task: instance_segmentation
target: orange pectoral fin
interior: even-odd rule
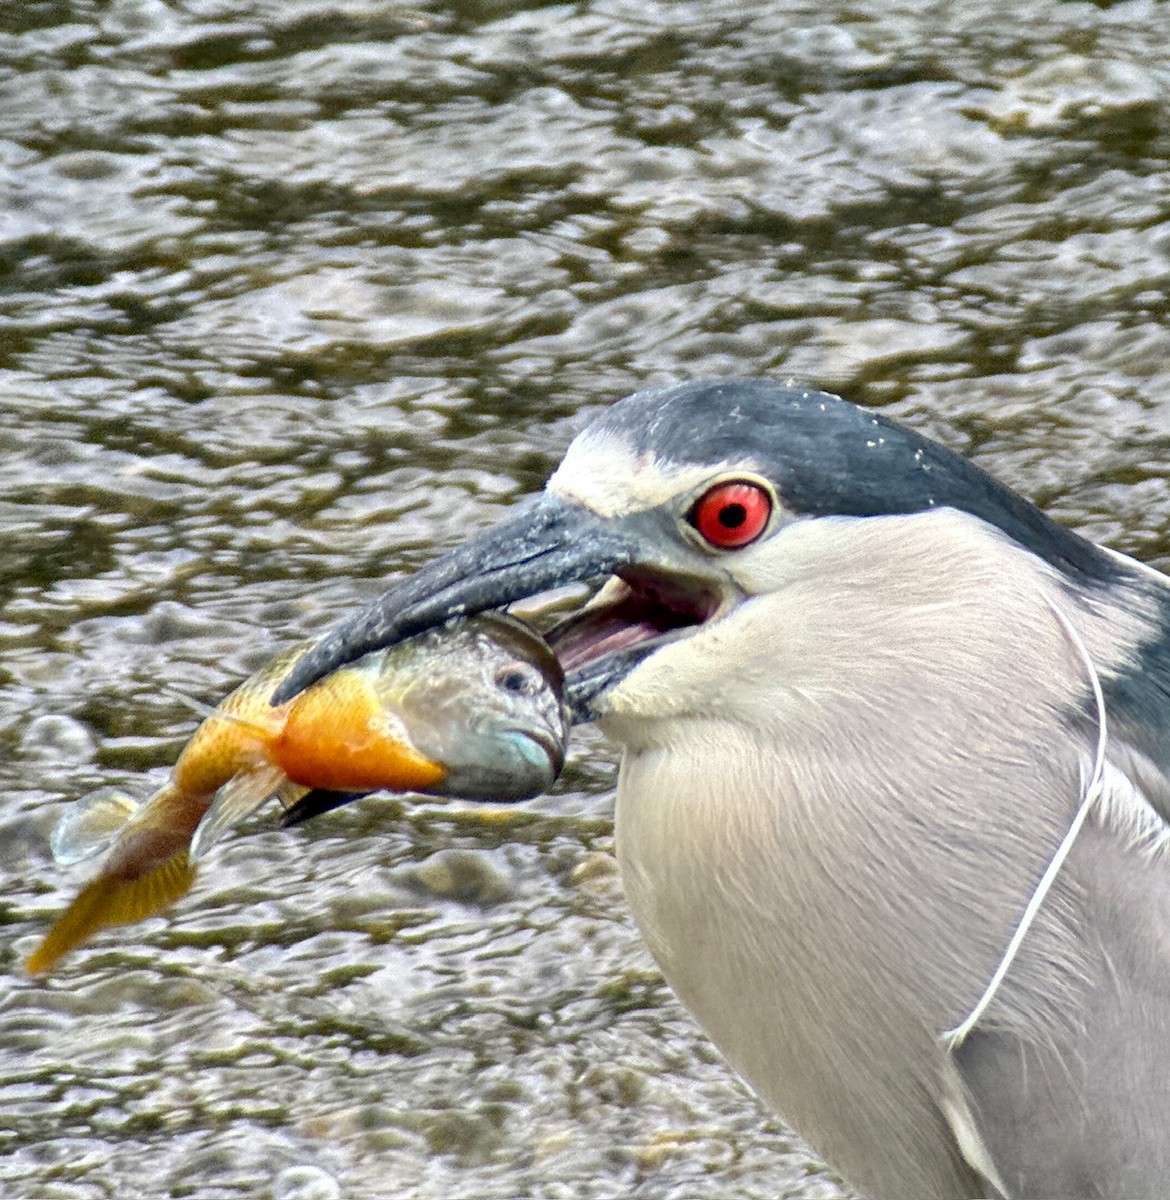
[[[82,943],[100,929],[138,921],[162,912],[190,890],[197,873],[183,848],[160,865],[132,880],[103,873],[85,887],[53,925],[41,943],[26,960],[25,967],[30,974],[39,974],[51,968],[62,956]]]
[[[307,787],[342,792],[357,792],[383,789],[403,791],[425,788],[443,779],[445,767],[419,754],[391,724],[367,676],[358,670],[341,670],[297,697],[290,705],[283,731],[273,744],[272,756],[289,778]]]

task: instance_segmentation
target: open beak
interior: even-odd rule
[[[545,635],[566,672],[566,697],[576,722],[594,718],[599,697],[659,645],[684,629],[708,621],[733,601],[733,586],[714,562],[681,543],[669,514],[653,509],[609,519],[546,492],[515,515],[442,556],[340,624],[305,655],[272,696],[273,704],[283,703],[319,679],[360,656],[461,617],[504,606],[565,585],[611,575],[619,578],[583,609]]]

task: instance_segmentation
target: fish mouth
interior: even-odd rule
[[[542,755],[551,775],[550,782],[558,777],[565,761],[565,738],[558,738],[550,731],[527,728],[515,728],[506,732],[520,742],[533,744]]]
[[[610,518],[548,492],[525,504],[512,516],[430,563],[336,627],[303,656],[273,695],[273,703],[283,703],[302,689],[363,654],[472,614],[505,607],[570,584],[611,577],[590,603],[554,627],[545,637],[566,673],[566,697],[575,723],[597,718],[603,695],[652,652],[716,620],[738,602],[742,595],[714,559],[679,543],[676,513],[655,507]]]
[[[510,731],[526,760],[532,764],[533,772],[531,796],[539,795],[555,782],[564,766],[567,732],[559,739],[550,731],[525,728]]]
[[[555,782],[564,764],[564,735],[559,740],[551,730],[526,726],[514,726],[492,732],[489,742],[471,765],[453,764],[439,783],[423,790],[427,793],[472,801],[510,803],[530,799],[548,790]]]

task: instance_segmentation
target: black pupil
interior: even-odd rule
[[[736,529],[743,525],[747,519],[747,509],[742,503],[735,502],[724,505],[718,513],[718,521],[725,529]]]
[[[532,682],[528,674],[520,669],[510,669],[505,671],[497,678],[500,686],[510,692],[526,694],[531,691]]]

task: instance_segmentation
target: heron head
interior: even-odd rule
[[[1102,553],[958,455],[902,426],[827,393],[764,379],[697,382],[642,391],[614,405],[576,437],[544,491],[510,517],[441,557],[344,622],[306,655],[275,696],[277,703],[356,656],[461,616],[507,605],[576,581],[608,579],[592,601],[548,633],[549,640],[566,671],[567,694],[577,721],[603,715],[622,683],[653,655],[669,664],[668,648],[684,642],[705,647],[709,661],[719,657],[719,625],[745,602],[782,584],[788,542],[812,521],[865,519],[948,507],[963,510],[993,525],[1061,570],[1092,575],[1109,569]]]

